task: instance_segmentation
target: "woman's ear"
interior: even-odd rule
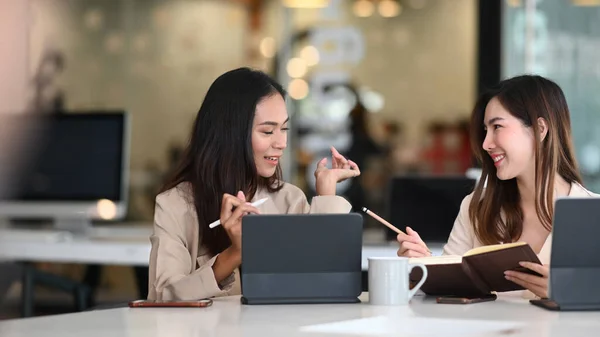
[[[538,128],[540,135],[540,141],[543,141],[545,138],[548,132],[548,126],[547,122],[544,118],[540,117],[537,120],[538,124]]]

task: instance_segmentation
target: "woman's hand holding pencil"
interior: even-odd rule
[[[363,211],[378,221],[398,234],[397,237],[400,247],[397,253],[398,256],[409,257],[422,257],[431,256],[431,252],[421,238],[417,232],[408,227],[406,227],[407,232],[405,233],[365,207],[363,207]]]
[[[231,247],[233,248],[235,252],[240,253],[241,251],[241,235],[242,217],[248,214],[260,214],[260,211],[254,206],[246,201],[246,197],[242,191],[239,191],[236,196],[225,194],[223,197],[219,224],[224,228],[232,243]]]
[[[402,233],[397,235],[397,240],[399,243],[400,248],[397,252],[397,256],[410,257],[424,257],[431,256],[431,252],[423,241],[420,237],[418,233],[410,228],[411,227],[406,227],[407,232],[406,234]]]

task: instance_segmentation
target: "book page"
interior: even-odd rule
[[[443,256],[435,256],[415,258],[409,258],[409,263],[421,263],[426,265],[447,264],[460,264],[462,261],[462,257],[457,255],[447,255]]]
[[[525,242],[516,242],[514,243],[500,244],[483,246],[472,249],[468,251],[464,254],[465,257],[484,253],[506,249],[520,246],[527,245],[527,243]]]

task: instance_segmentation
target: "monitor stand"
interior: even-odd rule
[[[92,223],[90,219],[81,217],[82,218],[53,218],[53,229],[60,231],[67,231],[75,235],[79,235],[86,236],[90,234],[92,230]]]
[[[53,242],[68,241],[75,237],[89,237],[92,230],[90,219],[81,218],[41,219],[0,219],[0,228],[2,239],[7,239],[15,241],[23,240],[30,241]]]

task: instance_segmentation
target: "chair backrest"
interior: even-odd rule
[[[423,240],[427,242],[446,242],[459,211],[461,203],[465,196],[472,192],[475,186],[476,180],[465,176],[399,176],[391,179],[389,186],[387,205],[387,215],[390,222],[401,229],[408,226],[417,231]],[[396,235],[393,231],[387,230],[388,239],[395,239]]]

